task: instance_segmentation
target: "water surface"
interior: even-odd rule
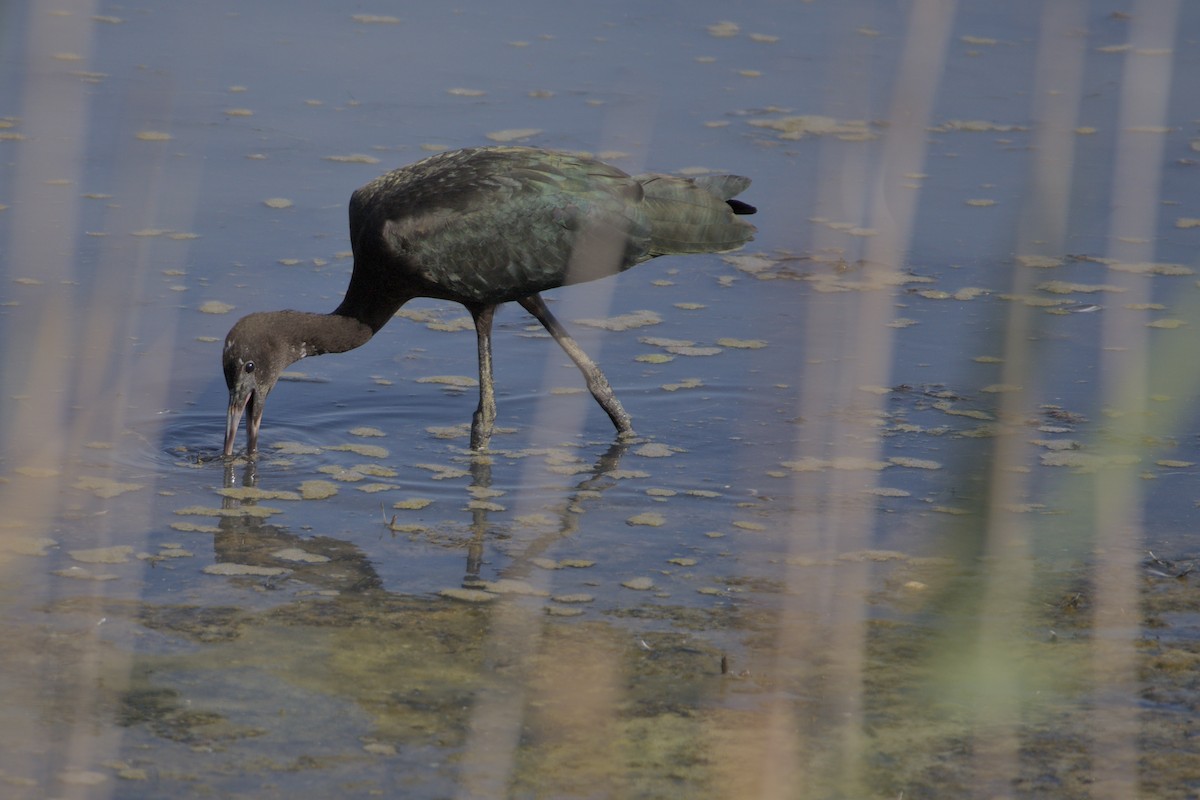
[[[916,2],[562,5],[355,8],[317,0],[299,3],[116,6],[97,2],[19,3],[0,11],[0,370],[0,569],[4,632],[0,781],[12,797],[592,797],[602,785],[618,797],[1196,797],[1195,742],[1197,389],[1189,360],[1197,325],[1196,8],[1186,4]],[[595,153],[625,169],[748,174],[759,237],[740,254],[658,259],[611,280],[549,293],[551,305],[608,373],[640,436],[620,445],[568,359],[520,308],[501,309],[494,338],[500,429],[486,458],[466,450],[476,371],[474,337],[461,307],[417,300],[359,351],[298,363],[269,399],[259,459],[219,459],[226,395],[218,363],[222,337],[240,314],[277,308],[333,309],[351,272],[345,203],[355,186],[436,150],[501,141]]]

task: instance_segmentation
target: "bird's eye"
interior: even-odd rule
[[[255,369],[255,365],[253,361],[245,362],[244,368],[244,372],[248,374],[253,373]]]

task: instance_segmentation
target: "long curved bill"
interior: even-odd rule
[[[242,396],[236,391],[230,393],[230,401],[227,412],[227,419],[223,453],[226,457],[232,456],[236,437],[242,417],[246,415],[247,445],[247,456],[257,452],[258,436],[263,413],[263,404],[257,401],[257,391],[252,389]]]

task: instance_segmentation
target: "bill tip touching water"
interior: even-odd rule
[[[686,178],[650,173],[633,176],[589,157],[527,147],[491,146],[445,152],[385,174],[352,193],[348,220],[355,265],[343,302],[330,314],[296,311],[257,312],[240,319],[227,334],[222,355],[229,396],[223,454],[232,456],[241,419],[246,418],[247,454],[256,453],[266,400],[285,367],[306,356],[343,352],[364,345],[410,299],[421,297],[458,301],[471,313],[477,332],[480,400],[472,420],[470,446],[476,450],[487,449],[496,416],[491,357],[491,323],[498,304],[515,301],[537,318],[579,368],[592,395],[608,415],[620,436],[632,435],[632,423],[604,375],[547,308],[539,292],[610,276],[657,256],[725,252],[739,248],[752,239],[756,228],[743,218],[757,209],[735,198],[749,186],[750,179],[730,174]]]

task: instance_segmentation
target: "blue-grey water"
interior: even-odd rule
[[[1195,797],[1198,647],[1196,346],[1200,144],[1195,73],[1200,10],[1185,2],[784,2],[345,6],[331,1],[125,5],[71,0],[0,7],[0,686],[0,795],[15,797]],[[461,306],[416,300],[361,350],[298,362],[269,398],[258,459],[220,459],[226,392],[219,365],[222,337],[240,315],[261,309],[334,309],[351,274],[345,204],[356,186],[438,150],[499,142],[594,153],[628,171],[747,174],[759,236],[740,253],[656,259],[616,278],[548,293],[551,306],[606,371],[640,436],[620,445],[565,354],[518,306],[500,309],[494,339],[500,429],[486,458],[466,450],[476,371],[474,334]]]

